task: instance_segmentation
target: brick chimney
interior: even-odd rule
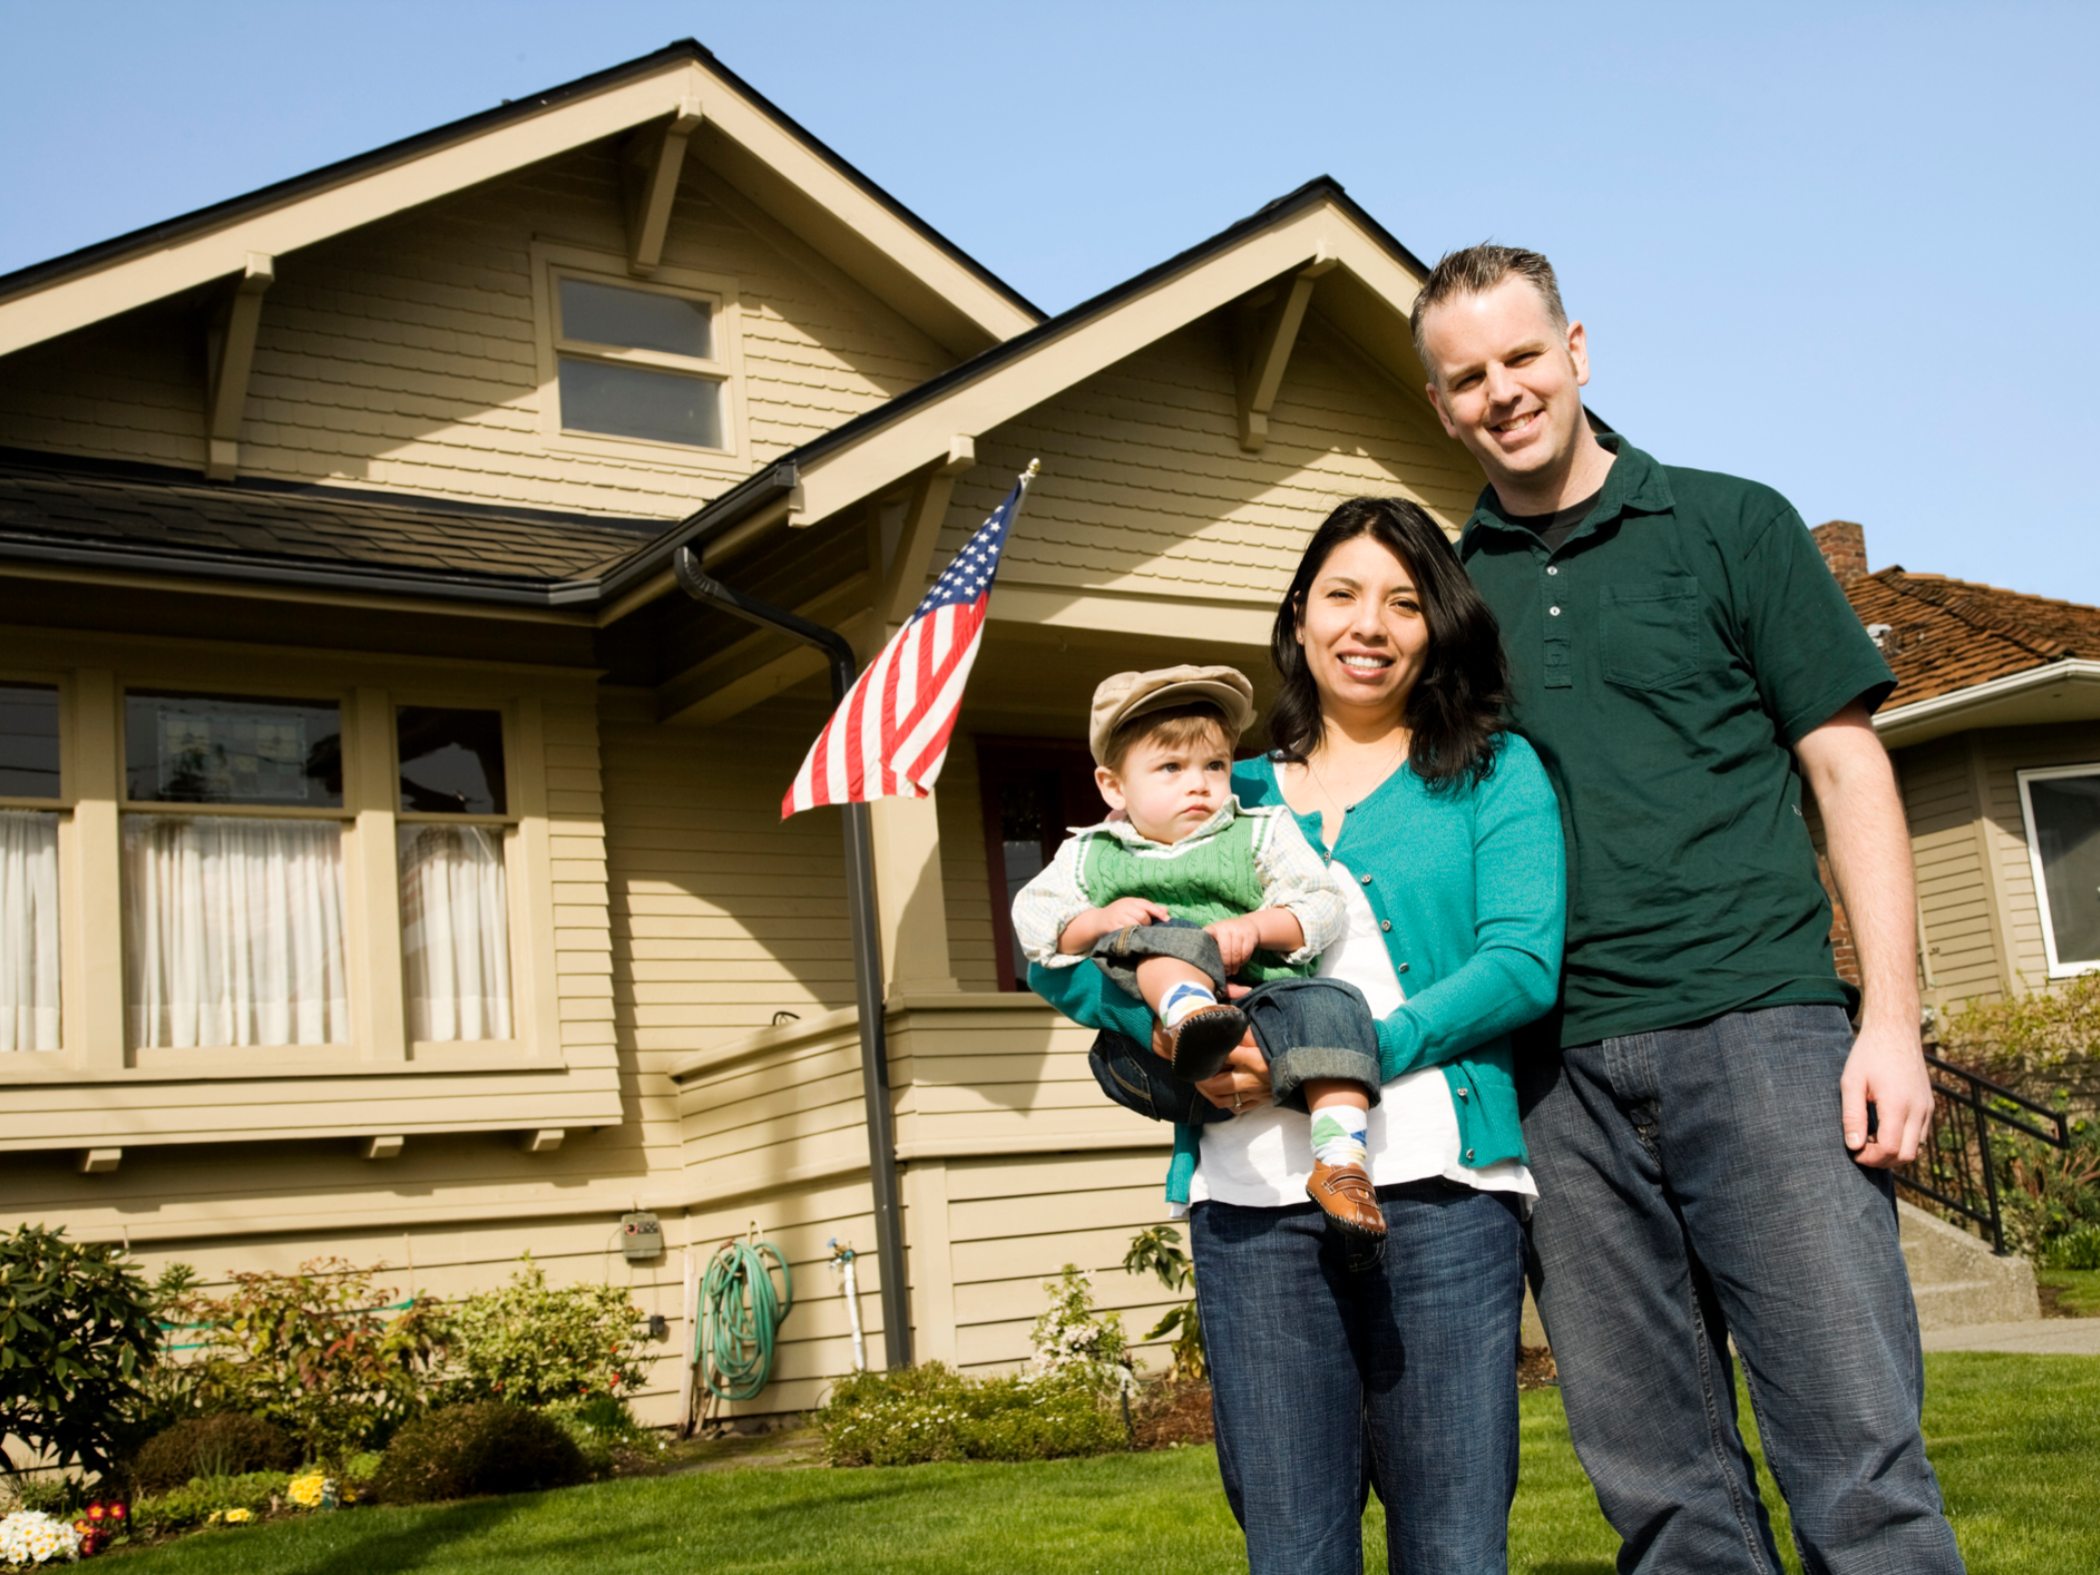
[[[1860,524],[1847,521],[1834,520],[1813,528],[1811,533],[1830,570],[1841,585],[1853,579],[1865,576],[1868,570],[1863,528]]]

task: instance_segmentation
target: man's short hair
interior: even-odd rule
[[[1543,253],[1486,242],[1444,254],[1431,271],[1412,306],[1410,324],[1415,350],[1432,379],[1437,374],[1427,354],[1424,339],[1424,320],[1430,308],[1454,297],[1487,292],[1512,276],[1525,280],[1538,291],[1555,326],[1564,331],[1568,323],[1553,267]]]
[[[1213,738],[1221,743],[1228,758],[1237,744],[1238,735],[1219,706],[1202,701],[1142,713],[1119,724],[1109,735],[1101,763],[1112,772],[1120,773],[1124,758],[1140,741],[1152,741],[1167,749],[1185,748]]]

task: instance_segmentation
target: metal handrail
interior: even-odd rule
[[[2068,1117],[1994,1081],[1928,1052],[1925,1057],[1932,1077],[1935,1104],[1933,1130],[1915,1162],[1893,1173],[1897,1185],[1980,1227],[1998,1255],[2006,1252],[1992,1133],[1996,1125],[2016,1130],[2060,1150],[2069,1147]]]

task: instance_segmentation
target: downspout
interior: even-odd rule
[[[887,1368],[898,1371],[911,1366],[911,1339],[888,1067],[878,920],[875,896],[870,805],[863,802],[843,805],[848,896],[862,1048],[863,1084]],[[729,588],[706,573],[690,546],[680,546],[673,559],[678,584],[692,598],[820,649],[829,660],[835,702],[842,700],[856,678],[857,665],[849,644],[835,631]]]

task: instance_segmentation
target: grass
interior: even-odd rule
[[[685,1575],[695,1567],[831,1575],[842,1569],[900,1575],[979,1569],[1026,1574],[1107,1569],[1197,1573],[1244,1567],[1239,1538],[1218,1489],[1213,1451],[1193,1448],[1031,1465],[932,1466],[859,1470],[728,1470],[620,1481],[562,1492],[417,1509],[373,1509],[215,1532],[136,1554],[142,1575],[372,1575],[399,1570],[454,1575],[494,1568],[526,1575],[588,1568],[592,1575]],[[1927,1433],[1958,1537],[1972,1568],[2000,1575],[2047,1575],[2100,1567],[2100,1492],[2091,1465],[2100,1455],[2100,1359],[1951,1353],[1928,1357]],[[1522,1479],[1511,1528],[1511,1569],[1535,1575],[1610,1575],[1615,1546],[1570,1448],[1556,1391],[1522,1396]],[[1375,1502],[1366,1518],[1367,1566],[1382,1570],[1383,1520]]]
[[[2065,1270],[2037,1269],[2036,1277],[2045,1294],[2054,1292],[2055,1312],[2060,1316],[2089,1317],[2100,1316],[2100,1270]]]

